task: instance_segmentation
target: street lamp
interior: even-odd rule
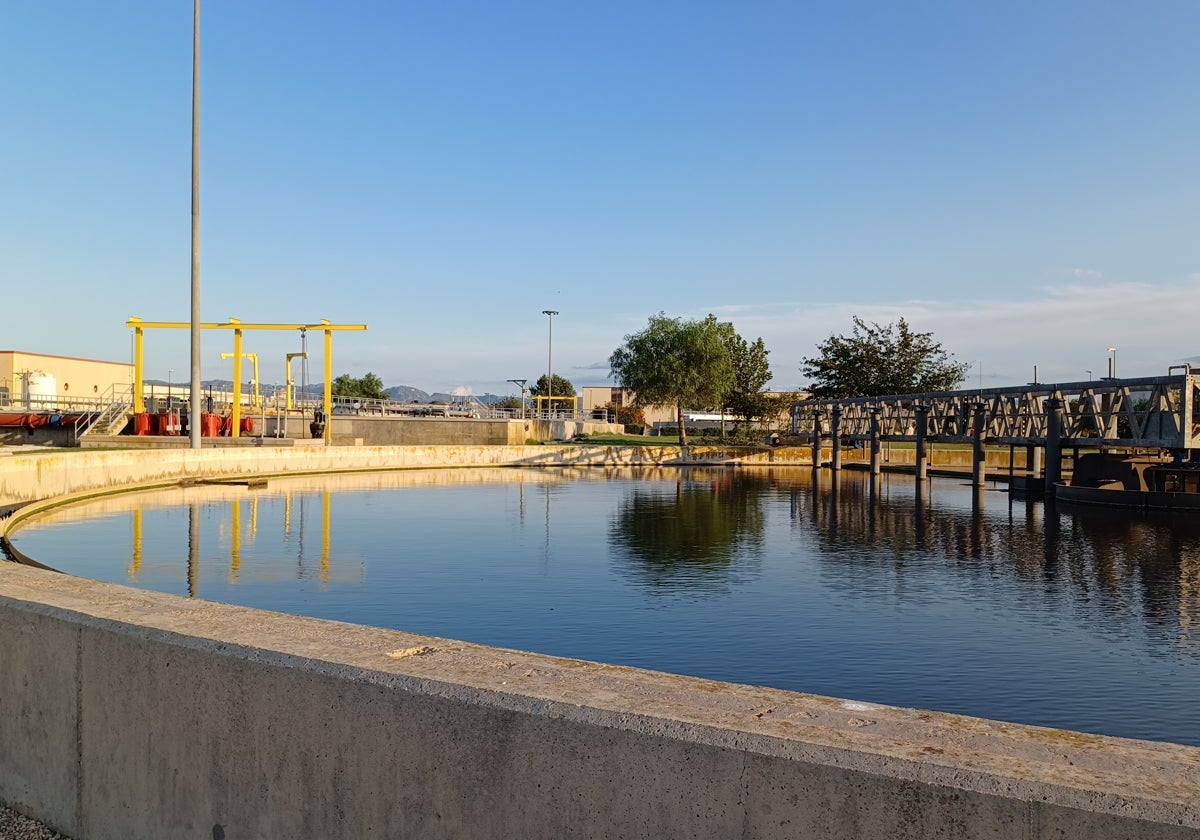
[[[521,412],[520,419],[525,420],[525,396],[527,379],[509,379],[508,382],[515,384],[517,384],[520,389],[520,410]]]
[[[171,405],[172,377],[173,373],[173,369],[168,369],[168,395],[167,393],[168,400],[167,404],[169,409]]]
[[[1092,381],[1093,377],[1093,371],[1091,370],[1086,370],[1085,372],[1087,373],[1088,377],[1088,381]]]
[[[553,316],[560,313],[555,310],[543,310],[542,313],[548,316],[549,327],[548,340],[548,359],[547,382],[548,411],[552,411],[553,406],[552,399],[553,395],[552,376],[552,332]]]
[[[1108,378],[1111,379],[1115,378],[1116,374],[1116,354],[1117,348],[1113,347],[1110,347],[1106,349],[1111,355],[1109,359],[1109,374]]]

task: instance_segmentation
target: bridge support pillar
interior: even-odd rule
[[[919,485],[924,483],[927,478],[927,463],[926,440],[928,425],[928,416],[929,410],[928,406],[918,404],[914,406],[915,420],[915,478]]]
[[[972,470],[972,483],[974,487],[981,488],[985,485],[987,472],[986,465],[986,454],[984,446],[985,432],[986,404],[982,402],[978,402],[973,405],[974,412],[973,417],[973,447]]]
[[[1026,474],[1031,479],[1035,478],[1042,472],[1042,449],[1035,445],[1030,445],[1026,447]]]
[[[815,470],[820,468],[821,464],[821,443],[822,421],[822,413],[817,409],[813,414],[812,453],[812,468]]]
[[[878,404],[871,408],[870,433],[870,470],[872,477],[881,474],[881,428],[880,430],[882,409]]]
[[[841,441],[840,432],[841,420],[843,411],[840,405],[835,405],[832,410],[831,423],[831,468],[835,473],[839,471],[841,467]]]
[[[1047,498],[1053,498],[1055,494],[1055,485],[1062,479],[1062,444],[1061,437],[1063,417],[1063,400],[1058,398],[1050,398],[1046,400],[1047,426],[1045,448],[1045,467],[1044,471],[1045,485],[1045,494]]]

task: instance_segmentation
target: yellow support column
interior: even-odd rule
[[[142,327],[138,326],[135,330],[134,373],[134,386],[133,395],[134,411],[138,413],[145,413],[144,392],[144,367],[143,363],[144,357],[144,332]]]
[[[326,419],[325,436],[325,442],[327,446],[332,445],[332,430],[333,426],[332,411],[332,333],[331,329],[324,329],[324,338],[325,373],[323,405]],[[321,324],[328,324],[328,321],[323,319]]]
[[[231,421],[231,437],[236,438],[240,436],[241,403],[241,371],[242,349],[242,329],[234,329],[234,341],[233,398]]]

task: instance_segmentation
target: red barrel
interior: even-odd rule
[[[243,417],[240,421],[240,434],[245,435],[252,435],[254,430],[254,421],[252,417]]]
[[[181,421],[179,412],[176,410],[170,410],[163,415],[163,435],[178,436],[181,431]]]
[[[220,416],[212,413],[202,413],[200,429],[202,437],[215,437],[220,435],[221,427],[221,420]]]
[[[151,434],[151,415],[147,413],[135,413],[133,417],[134,421],[134,434],[142,436]]]
[[[159,413],[150,415],[151,421],[151,434],[157,436],[165,435],[167,426],[167,415]]]
[[[229,436],[232,429],[232,417],[227,415],[220,418],[220,436]]]

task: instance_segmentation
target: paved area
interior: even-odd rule
[[[20,815],[9,809],[0,807],[0,840],[68,840],[65,837],[34,821]]]

